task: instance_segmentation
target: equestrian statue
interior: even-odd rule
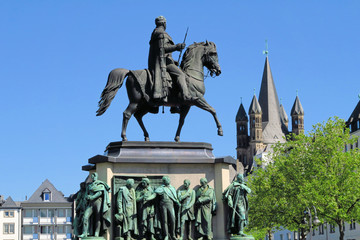
[[[145,141],[149,141],[149,135],[142,120],[143,116],[148,113],[158,113],[159,106],[169,106],[171,113],[180,113],[179,123],[174,141],[180,141],[180,134],[186,116],[193,105],[209,112],[213,115],[215,121],[218,129],[218,135],[222,136],[223,132],[222,127],[217,117],[215,109],[208,104],[203,96],[205,95],[204,74],[204,65],[209,71],[211,76],[222,74],[218,61],[216,46],[213,42],[207,42],[194,43],[187,48],[183,56],[179,69],[178,62],[172,58],[172,52],[176,51],[180,51],[180,55],[185,47],[185,43],[174,44],[171,38],[166,31],[166,19],[162,16],[155,19],[156,26],[151,36],[148,63],[148,69],[140,70],[130,70],[119,68],[112,70],[109,75],[107,83],[101,95],[97,112],[97,116],[102,115],[110,105],[116,94],[119,88],[123,85],[125,78],[127,78],[126,85],[129,100],[129,104],[123,114],[122,132],[121,135],[123,141],[127,141],[126,132],[128,122],[133,114],[144,132]]]

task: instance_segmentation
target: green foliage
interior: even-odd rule
[[[358,139],[350,137],[349,131],[345,126],[345,122],[335,117],[322,124],[316,124],[308,135],[290,135],[286,143],[277,144],[273,147],[272,162],[264,168],[258,168],[249,179],[249,185],[253,192],[250,198],[250,229],[275,230],[281,226],[291,230],[309,227],[301,224],[304,210],[308,207],[316,206],[320,221],[340,225],[353,219],[359,220],[360,209],[359,205],[360,197],[360,154],[358,149],[349,149],[345,152],[345,145],[353,144]]]

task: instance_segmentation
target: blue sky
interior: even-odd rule
[[[358,102],[359,86],[360,24],[360,1],[162,1],[0,1],[0,100],[1,104],[0,125],[0,170],[0,194],[18,201],[30,196],[46,177],[67,196],[77,191],[87,174],[80,169],[90,157],[102,153],[109,142],[120,140],[122,114],[128,103],[125,88],[120,89],[108,111],[101,117],[94,116],[100,94],[106,83],[108,73],[115,68],[142,69],[147,67],[148,43],[157,16],[164,15],[167,19],[167,30],[175,42],[182,42],[187,27],[190,27],[186,44],[208,40],[216,43],[222,72],[219,77],[206,79],[206,99],[216,109],[224,130],[224,137],[219,137],[211,115],[194,107],[189,112],[182,133],[181,141],[195,141],[212,143],[215,156],[236,156],[235,117],[242,98],[244,106],[248,110],[254,91],[258,97],[265,58],[262,52],[268,39],[270,65],[279,97],[289,116],[297,91],[305,112],[305,130],[310,130],[313,125],[335,115],[347,119]],[[170,114],[168,107],[164,114],[150,115],[143,117],[152,141],[173,141],[179,116]],[[143,141],[143,136],[140,128],[133,117],[128,126],[128,140]]]

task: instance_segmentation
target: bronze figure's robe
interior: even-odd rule
[[[202,236],[207,236],[208,239],[211,239],[213,237],[212,228],[212,216],[214,212],[216,209],[216,199],[214,189],[208,185],[207,186],[199,188],[196,193],[196,199],[201,203],[197,205],[196,212],[196,219],[195,226],[198,234]]]
[[[121,232],[118,234],[121,236],[132,230],[133,234],[138,235],[137,218],[136,198],[135,191],[133,188],[129,189],[125,186],[122,187],[120,187],[118,192],[117,199],[117,211],[119,215],[122,219],[121,224]]]
[[[174,42],[170,36],[161,28],[155,28],[152,34],[151,39],[149,43],[150,45],[148,61],[148,68],[153,78],[154,86],[153,99],[159,99],[167,97],[168,93],[167,94],[168,81],[171,81],[171,77],[167,71],[167,65],[174,64],[174,60],[172,58],[172,51],[166,50],[170,48],[175,49]]]

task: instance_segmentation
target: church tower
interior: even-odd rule
[[[251,164],[250,168],[253,164],[253,158],[257,153],[257,151],[263,148],[263,141],[262,120],[262,109],[257,99],[255,93],[254,95],[249,109],[250,123],[250,146],[249,153],[251,157]]]
[[[248,128],[248,117],[244,108],[243,104],[241,103],[236,116],[236,125],[237,147],[236,149],[237,153],[237,170],[241,169],[243,166],[246,170],[249,164],[249,158],[248,149],[249,145]],[[242,166],[239,165],[242,164]]]
[[[289,128],[289,119],[283,105],[280,103],[270,67],[269,60],[267,55],[268,51],[264,51],[266,57],[262,77],[260,89],[259,98],[254,94],[247,116],[242,103],[240,106],[236,116],[237,134],[237,151],[238,165],[243,164],[245,174],[251,173],[256,164],[254,160],[255,157],[261,161],[260,166],[266,166],[271,160],[271,154],[273,145],[277,143],[283,143],[286,141],[285,137],[290,133]],[[304,131],[304,112],[298,97],[296,99],[291,111],[292,125],[292,132],[298,134]],[[249,124],[249,135],[247,132],[247,124]]]
[[[291,110],[292,126],[292,132],[297,135],[301,134],[299,133],[304,133],[304,111],[298,96],[297,95],[295,101]]]

